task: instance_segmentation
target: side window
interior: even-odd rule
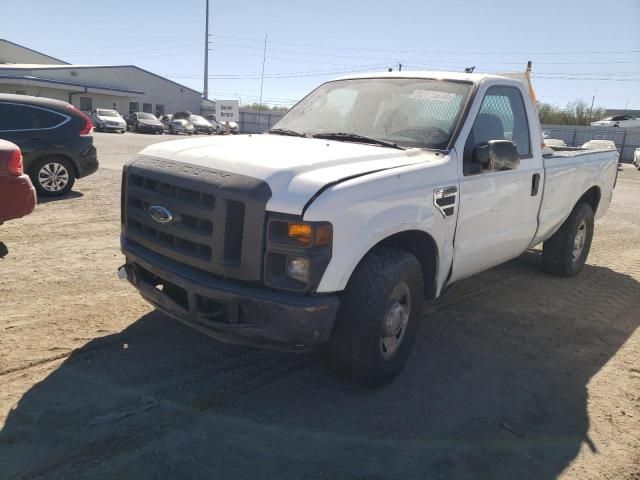
[[[521,158],[530,157],[530,133],[523,98],[518,88],[497,86],[488,88],[466,143],[464,151],[464,174],[480,173],[479,167],[472,162],[473,149],[476,145],[486,143],[491,140],[509,140],[515,143]]]
[[[7,103],[0,103],[0,131],[7,131],[30,130],[45,128],[52,128],[64,122],[65,117],[52,111],[29,107],[30,106]]]

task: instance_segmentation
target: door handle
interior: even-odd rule
[[[538,194],[540,181],[540,175],[539,173],[535,173],[532,177],[531,194],[531,196],[535,196]]]

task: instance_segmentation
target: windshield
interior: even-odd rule
[[[403,147],[446,149],[471,87],[470,83],[414,78],[369,78],[328,82],[315,90],[290,110],[273,128],[297,132],[310,136],[337,132],[367,137],[394,143]]]
[[[202,116],[196,115],[191,115],[190,118],[191,121],[195,123],[208,123],[208,121],[204,118]]]
[[[116,111],[112,110],[97,110],[97,114],[98,116],[109,117],[120,117],[120,116]]]
[[[157,120],[156,117],[149,113],[137,113],[138,119],[153,120]]]

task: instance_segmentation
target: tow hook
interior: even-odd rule
[[[128,281],[135,285],[135,271],[130,265],[124,264],[118,268],[117,273],[118,279],[122,281]]]

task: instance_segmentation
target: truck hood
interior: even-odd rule
[[[369,173],[443,158],[434,152],[417,149],[402,150],[361,144],[268,134],[248,135],[201,138],[157,143],[142,150],[139,155],[160,158],[252,177],[267,182],[273,194],[267,205],[267,210],[281,213],[300,214],[311,197],[328,184]]]

